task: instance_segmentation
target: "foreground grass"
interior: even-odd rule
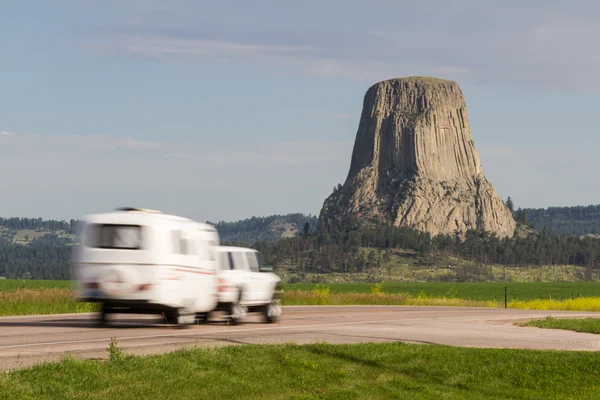
[[[600,318],[568,319],[558,319],[551,317],[547,317],[544,319],[534,320],[524,323],[519,323],[516,325],[527,327],[533,327],[553,329],[563,329],[587,333],[600,334]]]
[[[434,398],[455,399],[538,399],[542,398],[565,399],[569,398],[594,399],[600,397],[600,358],[591,353],[459,348],[440,346],[395,343],[377,344],[370,343],[347,345],[316,344],[312,345],[250,345],[203,349],[182,350],[168,354],[145,357],[126,357],[109,361],[79,361],[68,359],[60,363],[41,365],[0,375],[0,398],[5,399],[111,399],[165,398],[191,399],[204,398],[267,399],[372,399],[395,398],[426,399]]]
[[[48,288],[40,288],[38,289],[18,289],[7,291],[0,291],[0,316],[32,315],[45,314],[58,314],[96,311],[94,304],[88,303],[79,303],[74,301],[74,293],[72,289]]]

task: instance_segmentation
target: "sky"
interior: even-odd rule
[[[516,208],[600,204],[600,171],[597,160],[600,139],[597,126],[599,84],[600,3],[595,1],[511,0],[368,0],[239,1],[170,0],[0,0],[0,177],[0,215],[68,219],[125,206],[152,208],[204,221],[236,220],[257,216],[298,212],[316,215],[334,186],[345,181],[366,89],[381,80],[415,74],[456,80],[465,95],[472,134],[486,175],[503,199],[511,196]]]

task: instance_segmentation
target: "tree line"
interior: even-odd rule
[[[46,235],[36,238],[26,245],[14,244],[5,239],[0,239],[0,275],[10,279],[56,279],[61,280],[70,278],[69,265],[71,257],[72,242],[69,238],[60,237],[55,234],[46,234]]]
[[[518,210],[527,215],[528,222],[537,229],[541,229],[545,227],[550,228],[557,234],[568,234],[580,236],[585,235],[600,235],[600,205],[590,205],[588,206],[556,207],[550,207],[546,209],[530,209],[526,208]]]
[[[501,238],[488,232],[473,230],[467,231],[463,241],[458,234],[452,235],[443,234],[435,236],[411,228],[386,226],[374,227],[361,226],[358,221],[349,218],[337,226],[323,227],[316,232],[294,238],[282,239],[276,242],[260,241],[253,247],[262,252],[266,263],[273,265],[291,264],[306,272],[320,273],[325,272],[363,272],[372,267],[380,267],[390,256],[390,251],[402,249],[414,251],[417,256],[424,258],[438,256],[449,257],[453,256],[472,260],[481,264],[498,264],[510,266],[575,265],[596,268],[600,262],[600,239],[589,237],[578,237],[553,233],[551,229],[545,227],[539,232],[525,236],[521,236],[515,233],[512,237]],[[380,251],[360,251],[365,248]]]
[[[23,230],[28,230],[52,232],[63,231],[68,233],[75,234],[78,222],[80,221],[72,219],[69,222],[56,220],[44,220],[41,218],[29,218],[13,217],[11,218],[0,218],[0,225],[14,231]]]
[[[457,235],[444,235],[432,236],[414,229],[387,226],[369,227],[350,217],[335,226],[319,226],[315,216],[299,214],[255,218],[234,222],[219,222],[215,224],[222,238],[222,243],[253,247],[262,252],[267,263],[274,265],[291,264],[307,272],[360,272],[384,265],[389,261],[392,252],[402,249],[411,250],[425,262],[433,257],[459,257],[476,261],[481,264],[495,264],[521,266],[546,265],[577,265],[596,268],[600,261],[600,239],[593,237],[579,237],[555,231],[553,227],[543,227],[536,233],[523,237],[516,235],[502,239],[486,232],[470,230],[462,241]],[[30,277],[36,279],[68,279],[72,240],[50,233],[60,231],[76,234],[79,221],[75,220],[66,221],[42,220],[38,218],[0,218],[0,225],[15,231],[24,229],[41,230],[49,232],[26,245],[13,243],[5,238],[0,238],[0,275],[12,278]],[[557,216],[569,215],[573,218],[588,218],[591,223],[600,206],[549,208],[544,215]],[[264,229],[271,229],[273,224],[282,221],[292,223],[300,229],[297,237],[279,239],[277,235],[264,234]],[[526,209],[517,209],[514,213],[516,219],[535,226],[540,217]],[[514,207],[510,200],[510,208]]]

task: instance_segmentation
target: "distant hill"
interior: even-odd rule
[[[295,213],[284,215],[275,215],[264,217],[254,217],[234,222],[229,222],[221,221],[216,223],[208,221],[207,222],[215,226],[219,233],[222,242],[233,242],[245,244],[249,246],[260,240],[276,240],[287,237],[293,237],[302,232],[306,223],[309,223],[311,232],[315,230],[317,225],[318,217],[299,213]]]
[[[287,237],[292,237],[303,231],[304,225],[308,222],[312,232],[316,229],[319,217],[309,214],[291,213],[284,215],[274,215],[262,217],[253,217],[243,220],[233,221],[207,222],[216,226],[223,242],[237,242],[252,246],[256,241],[265,240],[276,240]],[[590,235],[600,235],[600,203],[599,205],[539,208],[520,208],[514,212],[516,216],[521,212],[526,213],[529,224],[537,230],[541,230],[545,227],[551,228],[553,233],[579,236]],[[73,219],[69,221],[47,220],[40,218],[0,218],[0,239],[7,243],[27,245],[35,239],[43,239],[46,235],[50,241],[56,236],[69,242],[75,240],[75,234],[78,221]]]
[[[529,224],[537,230],[541,230],[545,227],[551,228],[552,232],[559,234],[563,234],[579,236],[588,235],[600,235],[600,205],[591,205],[587,206],[551,207],[544,209],[525,208],[519,210],[526,213]]]
[[[41,218],[20,218],[15,217],[11,218],[0,218],[0,239],[6,242],[14,244],[29,244],[36,239],[44,240],[46,236],[52,241],[57,236],[69,242],[75,241],[75,236],[77,221],[72,219],[68,222],[55,220],[44,220]]]
[[[74,220],[67,221],[45,220],[38,218],[0,218],[0,277],[44,279],[69,279],[70,275],[68,267],[71,255],[71,247],[75,241],[78,221]],[[302,232],[307,222],[311,231],[315,231],[318,220],[317,216],[296,213],[292,214],[255,217],[233,222],[220,221],[212,224],[218,229],[223,244],[234,243],[251,247],[258,241],[267,258],[281,253],[289,258],[289,250],[294,248],[288,240],[277,243],[278,239],[293,237]],[[526,213],[529,224],[540,230],[544,227],[550,227],[554,233],[580,236],[589,235],[600,235],[600,205],[595,206],[553,207],[545,209],[518,209],[515,214]],[[386,241],[385,230],[378,230],[370,233],[365,233],[363,238],[355,233],[347,238],[345,234],[341,236],[346,244],[334,243],[327,244],[326,251],[314,253],[315,257],[330,257],[326,259],[313,260],[314,264],[325,271],[332,271],[334,266],[340,263],[347,266],[345,257],[355,257],[359,265],[373,263],[344,250],[350,243],[365,241],[368,248],[379,241],[385,245]],[[529,265],[531,261],[522,257],[533,254],[534,245],[520,242],[506,254],[520,257],[521,261],[512,260],[517,264]],[[589,261],[581,261],[577,257],[586,257],[586,251],[594,251],[595,242],[584,242],[593,247],[581,252],[573,245],[578,243],[575,238],[569,239],[556,239],[564,248],[579,252],[573,258],[580,266]],[[402,242],[398,249],[416,247],[421,239],[412,242],[413,237],[409,235],[390,238]],[[471,248],[484,248],[478,243],[469,245],[464,249],[459,248],[451,251],[467,259],[472,259]],[[305,241],[313,240],[315,235],[310,235]],[[305,246],[305,250],[312,248],[313,244]],[[418,248],[425,253],[430,250]]]
[[[287,237],[292,237],[303,231],[305,223],[309,223],[311,232],[316,229],[318,218],[312,215],[305,215],[297,212],[285,215],[275,215],[263,217],[254,217],[233,222],[220,221],[215,223],[207,221],[218,229],[222,242],[236,242],[251,245],[260,240],[276,240]],[[0,239],[7,243],[26,245],[31,243],[35,239],[42,239],[46,236],[51,237],[57,236],[71,242],[75,241],[76,228],[79,221],[73,219],[69,221],[45,220],[38,218],[0,218]]]

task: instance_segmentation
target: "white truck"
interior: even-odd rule
[[[72,275],[77,283],[77,301],[100,303],[100,323],[107,323],[110,314],[132,313],[141,314],[161,314],[166,322],[183,326],[206,320],[210,312],[222,309],[226,310],[232,323],[238,323],[247,311],[262,311],[268,323],[277,320],[281,312],[276,291],[279,279],[275,274],[260,271],[260,258],[253,249],[219,247],[220,240],[217,230],[211,225],[197,222],[183,217],[165,214],[153,210],[126,207],[109,212],[88,215],[83,218],[79,244],[73,249]],[[232,257],[232,264],[223,264],[223,256]],[[234,266],[232,270],[227,270],[229,265]]]
[[[260,312],[263,316],[266,323],[277,322],[282,312],[281,303],[282,292],[281,287],[281,279],[273,273],[271,268],[264,266],[261,253],[253,249],[230,246],[218,246],[218,300],[217,309],[227,312],[229,322],[234,325],[240,323],[248,312]]]

